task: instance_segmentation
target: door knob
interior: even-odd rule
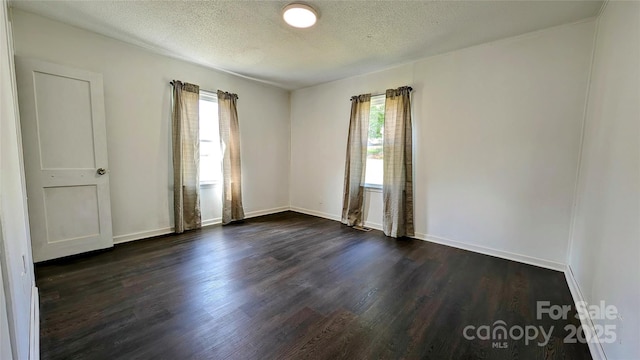
[[[99,175],[103,175],[107,173],[105,172],[107,172],[105,168],[99,168],[98,170],[97,168],[97,174]]]

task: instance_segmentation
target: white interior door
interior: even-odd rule
[[[22,132],[28,203],[34,261],[41,261],[113,246],[111,219],[102,75],[100,74],[32,59],[17,57],[16,62],[16,72]]]

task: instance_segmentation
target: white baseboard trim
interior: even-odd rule
[[[291,206],[290,209],[292,211],[323,218],[336,221],[341,221],[341,217],[326,213],[308,209]]]
[[[283,207],[278,207],[269,209],[252,211],[245,213],[245,218],[252,218],[267,215],[278,213],[291,210],[289,206],[281,206]]]
[[[169,227],[153,230],[138,232],[124,235],[114,236],[113,241],[114,245],[142,239],[163,235],[171,233],[174,231],[174,227]]]
[[[281,207],[262,210],[253,211],[245,213],[245,219],[252,218],[272,214],[288,211],[290,207],[286,206],[285,207]],[[203,227],[221,224],[223,218],[220,217],[212,219],[204,220],[203,219],[202,224]]]
[[[29,343],[29,360],[39,360],[40,356],[40,329],[39,324],[40,320],[39,303],[39,295],[38,288],[35,286],[32,287],[31,300],[30,322]]]
[[[583,296],[579,286],[574,276],[570,265],[566,266],[565,274],[566,280],[573,298],[574,305],[579,302],[587,303]],[[588,344],[591,355],[594,360],[605,360],[607,359],[603,349],[602,345],[596,337],[595,342],[588,341]],[[588,328],[591,334],[595,334],[595,328],[592,318],[586,319],[581,319],[581,324],[583,328]]]
[[[383,225],[381,224],[370,222],[365,221],[364,226],[365,227],[370,228],[376,230],[383,231]]]
[[[220,217],[217,218],[204,220],[202,222],[202,227],[212,226],[213,225],[217,225],[221,224],[222,218]]]
[[[513,253],[506,251],[498,250],[482,246],[469,244],[440,237],[426,234],[421,234],[417,233],[414,238],[421,240],[432,242],[437,244],[449,246],[482,254],[498,257],[504,259],[511,260],[548,269],[564,272],[566,267],[564,264],[520,254]],[[298,207],[292,206],[290,210],[300,213],[319,217],[331,220],[340,221],[340,217],[330,214]],[[382,224],[370,222],[365,222],[363,226],[377,230],[382,230]]]
[[[295,207],[291,206],[289,210],[309,215],[323,218],[336,221],[341,221],[341,217],[333,215],[326,213],[316,211],[303,208]],[[365,227],[373,229],[382,231],[382,224],[370,222],[365,221],[364,226]]]
[[[124,235],[114,236],[113,241],[114,245],[157,236],[169,234],[174,232],[174,227],[168,227],[164,228],[139,232]],[[282,207],[252,211],[245,213],[245,218],[251,218],[266,215],[277,213],[289,210],[289,206],[284,206]],[[202,220],[202,227],[221,224],[221,218],[217,218]]]
[[[418,239],[453,247],[478,253],[492,256],[514,261],[553,270],[564,272],[566,268],[566,265],[561,263],[529,256],[491,248],[478,245],[461,242],[441,237],[426,234],[416,233],[414,237]]]
[[[532,265],[553,270],[564,272],[566,268],[565,264],[555,262],[519,254],[466,243],[426,234],[416,233],[414,238],[474,252]],[[289,210],[301,213],[337,221],[341,221],[340,217],[330,214],[292,206]],[[365,222],[364,226],[377,230],[382,230],[382,225],[370,222]]]

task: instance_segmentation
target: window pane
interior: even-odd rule
[[[213,136],[219,133],[218,124],[218,109],[217,102],[209,101],[201,99],[199,103],[199,114],[200,132],[200,136],[201,140],[213,140]]]
[[[383,177],[383,142],[384,120],[384,95],[372,97],[371,102],[367,150],[367,158],[365,178],[365,183],[373,185],[382,185]]]
[[[201,94],[199,105],[200,137],[200,183],[209,183],[221,180],[221,158],[219,137],[218,112],[217,102],[212,94]]]

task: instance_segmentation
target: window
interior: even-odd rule
[[[213,93],[200,90],[199,103],[199,122],[200,144],[200,184],[213,184],[221,181],[221,157],[219,132],[217,95]]]
[[[383,180],[383,138],[384,124],[385,102],[385,94],[371,97],[370,113],[368,137],[367,148],[366,171],[365,176],[365,187],[376,188],[381,188]]]

